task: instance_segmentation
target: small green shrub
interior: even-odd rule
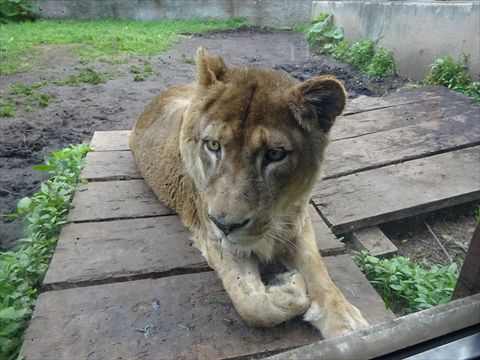
[[[463,93],[471,97],[473,101],[480,101],[480,82],[472,82],[465,71],[468,70],[467,59],[468,61],[468,55],[462,53],[461,60],[463,61],[454,61],[450,55],[442,59],[437,59],[430,67],[431,69],[429,74],[424,81],[425,84],[436,84],[441,85],[458,92]]]
[[[344,28],[335,28],[333,25],[333,13],[320,13],[316,19],[311,22],[306,32],[305,38],[310,45],[315,48],[317,52],[330,55],[335,58],[357,68],[362,73],[368,76],[373,80],[381,80],[387,76],[394,75],[396,71],[396,66],[391,51],[380,47],[376,55],[374,49],[376,41],[371,40],[361,41],[349,46],[347,40],[340,41],[344,36]]]
[[[357,265],[371,283],[380,293],[385,303],[387,308],[391,307],[396,311],[406,314],[426,309],[449,302],[453,293],[458,278],[457,269],[455,262],[448,266],[431,265],[424,259],[420,265],[415,264],[407,258],[396,256],[390,259],[380,259],[370,255],[366,250],[356,255],[352,256]]]
[[[45,165],[38,165],[33,168],[42,171],[46,171],[51,174],[51,178],[41,184],[40,191],[31,197],[26,197],[18,202],[18,214],[11,214],[7,216],[21,216],[28,223],[28,237],[20,240],[24,244],[16,251],[0,252],[0,358],[7,360],[17,359],[36,301],[40,289],[56,245],[61,228],[67,223],[67,216],[74,193],[77,188],[77,181],[84,162],[85,155],[90,149],[88,144],[82,144],[52,153],[53,157],[45,157]]]
[[[396,65],[393,58],[391,50],[385,50],[381,45],[378,51],[372,58],[366,69],[365,74],[369,77],[374,80],[380,80],[388,76],[394,75],[396,72]]]

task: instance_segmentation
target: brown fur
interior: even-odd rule
[[[197,51],[198,83],[169,89],[155,98],[136,123],[130,141],[131,149],[144,178],[162,202],[178,213],[182,220],[195,234],[195,243],[218,274],[235,307],[244,320],[254,326],[272,326],[306,312],[304,317],[329,337],[368,325],[357,309],[348,303],[330,279],[317,249],[310,220],[307,214],[308,203],[314,184],[320,179],[331,127],[345,107],[346,95],[343,87],[334,76],[317,77],[301,83],[281,72],[260,68],[228,68],[221,58],[208,55],[202,47]],[[266,287],[260,280],[258,264],[274,259],[281,261],[290,271],[280,277],[282,284]]]

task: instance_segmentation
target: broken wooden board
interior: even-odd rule
[[[150,277],[162,277],[211,270],[200,251],[194,247],[191,238],[191,233],[182,223],[177,215],[160,217],[122,220],[93,223],[70,224],[63,228],[54,254],[50,266],[43,283],[44,288],[48,290],[68,288],[142,279]]]
[[[403,218],[438,209],[480,199],[480,174],[478,170],[480,161],[480,147],[473,147],[398,164],[320,182],[314,191],[312,198],[313,202],[335,234],[341,234],[386,222]]]
[[[21,353],[28,359],[57,359],[80,358],[84,359],[155,358],[176,359],[204,359],[227,358],[275,351],[312,343],[321,339],[320,333],[298,318],[270,329],[250,328],[237,314],[219,280],[213,272],[183,275],[158,279],[142,280],[46,292],[40,295]],[[375,291],[357,268],[349,256],[344,255],[324,259],[331,277],[350,302],[359,308],[372,325],[395,317],[387,310]],[[149,337],[144,336],[148,329]],[[147,328],[150,323],[153,327]]]
[[[90,147],[97,151],[130,151],[129,142],[129,138],[132,130],[125,130],[123,131],[99,131],[95,132],[91,142]]]
[[[81,178],[89,181],[125,180],[136,179],[142,179],[140,172],[130,151],[95,151],[87,154],[85,165],[81,173]]]
[[[429,123],[433,129],[445,128],[448,124],[455,132],[458,123],[468,123],[471,125],[476,125],[474,119],[479,118],[480,107],[476,104],[471,102],[465,102],[463,98],[441,96],[431,97],[429,100],[409,103],[408,106],[394,106],[393,98],[389,96],[388,99],[382,99],[383,104],[388,104],[391,106],[378,108],[351,114],[345,114],[337,118],[335,124],[332,128],[332,137],[333,141],[338,141],[343,139],[356,137],[385,131],[422,123]]]
[[[351,239],[353,243],[357,250],[365,250],[369,252],[372,256],[378,257],[382,256],[391,255],[397,253],[398,249],[388,238],[377,226],[373,226],[367,228],[361,229],[354,231],[351,235]]]
[[[450,119],[435,120],[425,123],[421,123],[385,131],[377,132],[332,142],[327,149],[327,159],[324,172],[326,179],[342,176],[357,172],[432,155],[437,153],[451,151],[461,148],[480,144],[480,128],[477,121],[468,121],[468,118],[463,118],[461,122]]]
[[[328,256],[344,254],[345,252],[345,247],[338,239],[330,230],[317,212],[311,203],[308,210],[309,214],[312,224],[318,248],[322,256]]]
[[[108,220],[128,218],[135,218],[168,215],[175,214],[172,210],[163,205],[154,194],[144,180],[130,180],[126,181],[93,182],[85,184],[79,184],[80,191],[77,192],[72,202],[73,206],[68,215],[68,221],[78,222]]]

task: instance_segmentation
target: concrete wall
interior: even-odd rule
[[[110,18],[121,19],[144,20],[150,21],[154,20],[219,19],[225,20],[235,17],[246,18],[250,23],[261,25],[307,24],[310,20],[312,4],[311,0],[177,0],[33,0],[42,10],[41,17],[50,19],[54,18],[63,19],[69,18],[80,19],[105,19]]]
[[[323,12],[333,12],[336,26],[345,28],[345,37],[351,44],[361,39],[359,33],[364,40],[381,38],[378,44],[392,50],[397,66],[399,75],[421,82],[429,73],[429,65],[438,58],[443,58],[448,55],[452,56],[454,60],[459,60],[462,53],[470,54],[468,61],[470,78],[475,81],[480,81],[480,2],[456,2],[450,3],[428,2],[390,2],[340,1],[313,1],[312,10],[312,18]]]

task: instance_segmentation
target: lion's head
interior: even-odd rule
[[[232,247],[242,251],[254,251],[260,257],[269,258],[279,244],[286,243],[303,224],[306,216],[306,206],[315,183],[320,178],[330,131],[335,119],[345,109],[346,93],[340,82],[331,76],[322,76],[300,83],[286,74],[275,70],[260,68],[228,68],[221,58],[209,55],[201,48],[197,51],[198,83],[196,93],[185,115],[180,137],[180,150],[187,171],[194,180],[203,206],[199,215],[203,223],[208,225],[222,241],[222,245]]]

